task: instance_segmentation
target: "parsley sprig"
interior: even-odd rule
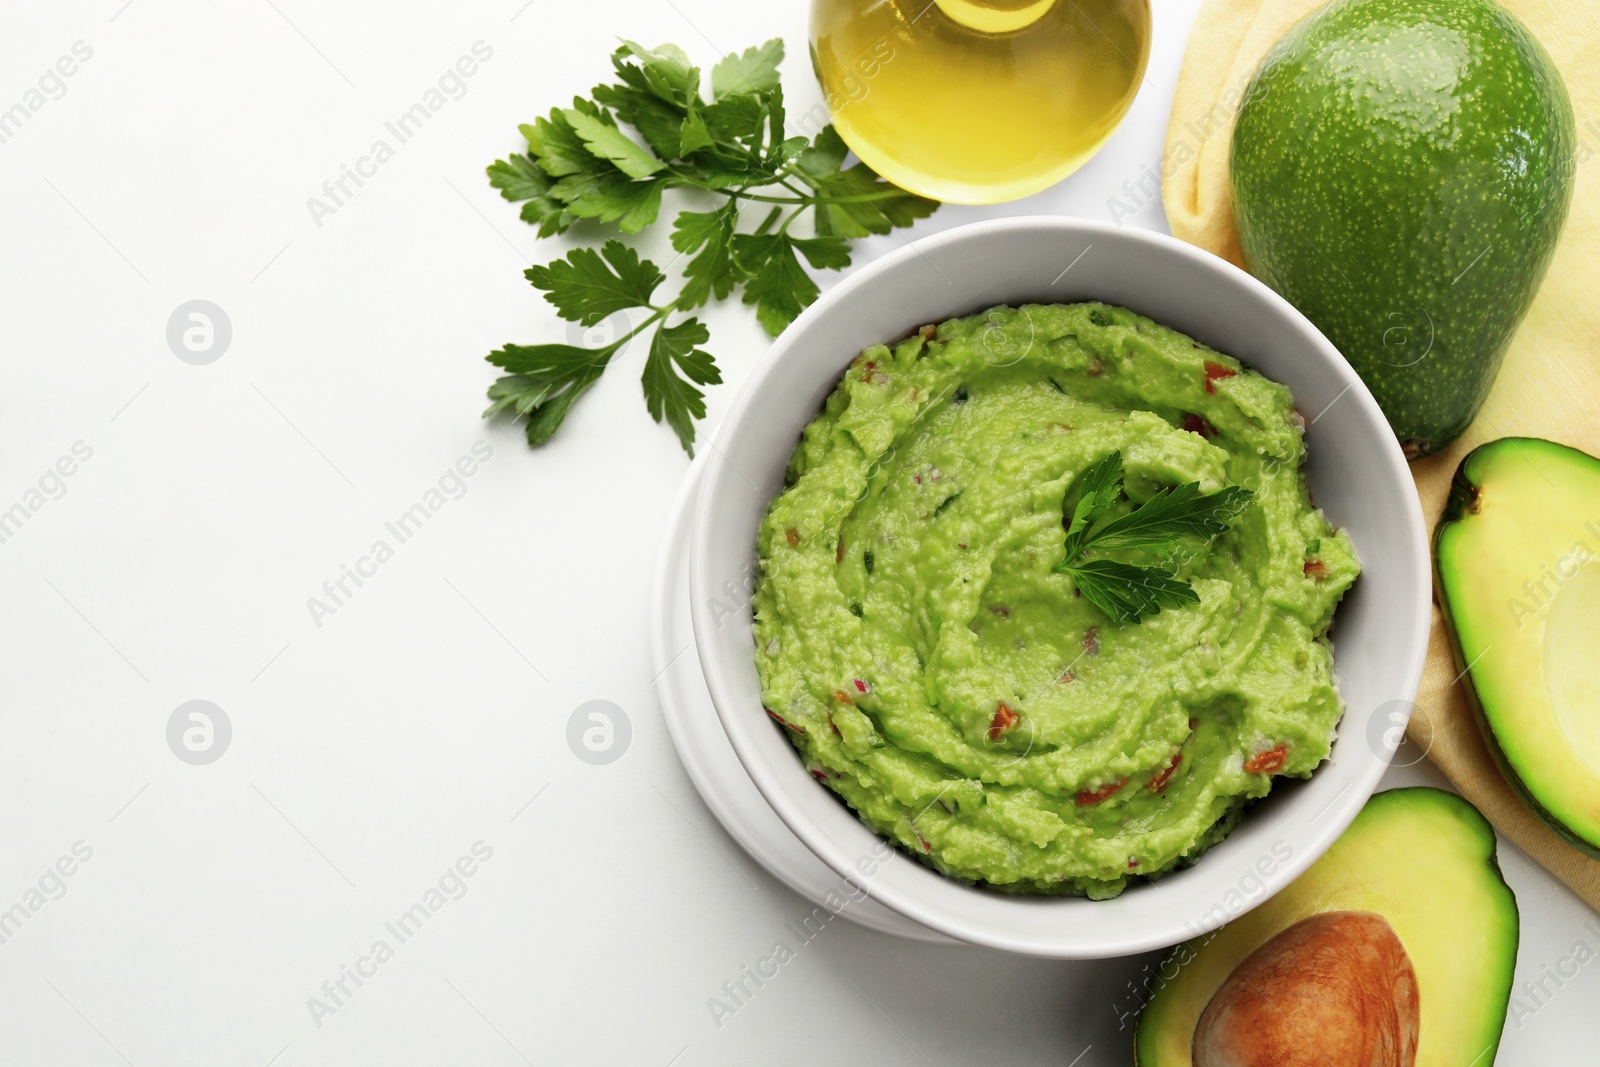
[[[696,421],[706,414],[702,387],[721,382],[704,323],[688,312],[740,292],[769,334],[778,335],[820,292],[806,269],[841,269],[851,264],[850,240],[907,226],[938,206],[884,181],[863,162],[844,168],[848,149],[830,124],[810,138],[789,135],[779,72],[784,46],[776,39],[724,58],[711,70],[709,99],[702,92],[703,74],[676,45],[648,49],[627,40],[610,57],[617,79],[521,128],[528,150],[488,166],[489,181],[543,237],[563,233],[582,221],[634,235],[657,222],[668,189],[693,189],[722,198],[711,210],[683,210],[672,223],[671,245],[685,263],[677,296],[658,302],[654,294],[666,279],[662,270],[613,237],[598,250],[584,246],[524,274],[565,319],[590,327],[621,311],[644,309],[648,317],[617,339],[596,349],[567,344],[507,345],[486,357],[507,373],[490,386],[487,416],[505,411],[526,419],[529,444],[546,442],[574,404],[631,338],[654,329],[642,379],[647,409],[656,421],[666,420],[692,456]],[[742,207],[760,204],[766,213],[749,231],[740,229]]]
[[[1173,576],[1180,560],[1206,555],[1210,541],[1227,530],[1234,519],[1253,503],[1253,492],[1235,485],[1201,496],[1198,482],[1185,483],[1159,492],[1131,511],[1110,519],[1104,517],[1123,495],[1124,468],[1121,451],[1115,451],[1083,472],[1076,484],[1079,495],[1066,530],[1065,557],[1053,570],[1071,577],[1082,595],[1119,624],[1136,623],[1164,608],[1199,603],[1190,584]],[[1149,566],[1102,558],[1085,558],[1090,551],[1128,550],[1141,550],[1165,561],[1167,566]]]

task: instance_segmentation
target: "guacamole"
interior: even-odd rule
[[[1274,775],[1308,776],[1328,755],[1341,709],[1326,632],[1336,604],[1359,572],[1351,541],[1311,505],[1302,475],[1304,422],[1286,388],[1179,333],[1117,306],[1080,304],[1002,308],[924,328],[895,347],[871,346],[852,363],[791,457],[787,487],[773,502],[759,532],[754,646],[767,712],[791,738],[808,770],[877,830],[946,874],[1012,892],[1114,896],[1130,881],[1190,863],[1231,829],[1247,803],[1268,793]],[[1253,492],[1252,504],[1212,543],[1162,561],[1198,600],[1118,625],[1057,572],[1078,476],[1116,450],[1124,459],[1123,513],[1167,488],[1197,481],[1202,494],[1237,485]]]

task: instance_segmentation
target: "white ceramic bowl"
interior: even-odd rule
[[[1427,542],[1417,494],[1400,449],[1372,396],[1337,351],[1303,316],[1267,287],[1219,258],[1163,235],[1058,217],[1019,217],[979,223],[936,234],[885,256],[844,278],[789,327],[739,394],[714,440],[692,524],[690,594],[697,648],[713,701],[739,759],[776,813],[824,862],[903,915],[960,940],[1024,954],[1062,958],[1104,958],[1170,945],[1207,931],[1269,898],[1319,857],[1353,819],[1383,774],[1418,685],[1427,650],[1430,593]],[[918,326],[1002,304],[1087,300],[1125,306],[1236,357],[1289,387],[1309,420],[1307,475],[1314,501],[1351,535],[1365,570],[1335,617],[1335,664],[1347,708],[1331,758],[1306,783],[1281,779],[1231,836],[1193,866],[1105,901],[1013,896],[965,885],[896,850],[883,859],[882,839],[806,772],[789,741],[763,711],[754,653],[749,601],[758,524],[782,484],[790,452],[851,359],[870,343],[896,341]]]

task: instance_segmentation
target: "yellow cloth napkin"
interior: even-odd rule
[[[1542,436],[1600,455],[1600,256],[1600,21],[1589,6],[1565,0],[1503,0],[1503,5],[1525,23],[1548,50],[1565,78],[1578,124],[1577,172],[1571,214],[1551,267],[1533,307],[1516,336],[1486,406],[1465,436],[1446,452],[1412,465],[1430,530],[1442,510],[1450,480],[1462,456],[1477,444],[1505,436]],[[1259,61],[1288,28],[1327,0],[1207,0],[1195,21],[1182,67],[1165,146],[1163,201],[1174,235],[1242,265],[1233,222],[1227,163],[1233,118],[1244,88]],[[1453,783],[1511,842],[1600,910],[1600,861],[1588,858],[1555,836],[1520,802],[1493,764],[1465,699],[1436,605],[1428,661],[1409,733]]]

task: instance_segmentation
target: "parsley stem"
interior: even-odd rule
[[[677,300],[666,305],[658,307],[650,304],[653,314],[639,325],[606,346],[607,356],[607,361],[630,340],[656,323],[662,320],[673,311],[678,309]]]
[[[754,232],[757,235],[762,235],[768,232],[781,213],[781,209],[775,206],[765,217]]]
[[[727,196],[770,204],[807,206],[834,204],[854,203],[903,198],[905,193],[898,190],[839,197],[806,196],[796,197],[779,197],[739,192],[727,192]]]
[[[779,235],[786,235],[790,225],[793,221],[810,208],[810,205],[802,205],[797,207],[783,219],[778,231]]]

